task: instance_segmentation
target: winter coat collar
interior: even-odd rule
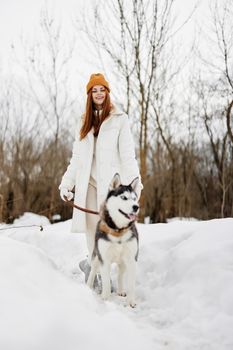
[[[113,117],[117,116],[124,115],[124,114],[125,113],[116,106],[114,104],[110,112],[109,116],[106,120],[106,121]],[[85,117],[85,113],[83,113],[81,117],[81,118],[83,121]]]
[[[113,107],[110,113],[110,115],[116,116],[118,115],[122,115],[125,113],[116,106],[114,104]]]

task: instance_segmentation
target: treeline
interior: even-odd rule
[[[224,165],[224,174],[219,174],[208,145],[200,149],[191,149],[186,145],[171,145],[175,161],[171,161],[170,156],[158,142],[154,156],[154,171],[144,183],[145,211],[145,216],[149,216],[151,222],[166,222],[167,218],[178,217],[194,217],[200,219],[207,219],[233,216],[233,171],[232,146],[228,144],[228,150],[231,151],[231,155]],[[10,155],[8,150],[6,158],[1,157],[0,206],[0,219],[4,222],[11,222],[20,215],[28,211],[47,216],[53,222],[58,219],[53,215],[59,214],[62,221],[71,217],[71,209],[61,201],[58,190],[59,183],[67,165],[68,160],[70,156],[71,144],[66,142],[64,138],[59,139],[58,150],[54,159],[54,143],[48,143],[38,152],[32,139],[22,139],[19,145],[14,137],[11,141],[15,146]],[[56,174],[53,174],[54,163],[56,163]]]
[[[1,155],[0,193],[0,222],[5,222],[10,223],[25,212],[32,212],[47,216],[51,222],[58,221],[58,213],[62,220],[70,218],[71,214],[70,208],[63,205],[59,195],[58,187],[67,162],[70,156],[70,144],[64,139],[60,139],[56,146],[52,140],[38,149],[33,139],[24,137],[18,142],[17,137],[12,137],[10,144],[15,145],[10,149],[6,149],[5,143],[1,149],[3,152]],[[55,146],[58,147],[59,151],[54,152]]]
[[[205,51],[201,50],[203,42],[184,55],[180,51],[179,30],[184,30],[192,15],[181,24],[176,25],[173,7],[176,0],[131,0],[126,3],[121,1],[113,2],[106,8],[105,2],[99,1],[96,7],[79,16],[73,31],[93,49],[91,56],[94,60],[95,54],[110,65],[111,69],[97,68],[104,72],[110,82],[112,98],[129,116],[134,134],[137,154],[144,187],[141,199],[141,220],[148,216],[151,222],[163,222],[172,217],[192,217],[204,219],[233,216],[233,33],[232,19],[233,5],[230,0],[216,0],[212,5],[210,18],[212,25],[205,36],[203,25],[200,39],[205,40]],[[1,126],[0,133],[0,221],[9,222],[26,211],[44,214],[53,222],[57,213],[63,221],[71,216],[71,210],[59,199],[58,186],[70,158],[76,118],[81,114],[79,96],[86,96],[78,91],[74,93],[74,78],[77,74],[74,62],[81,54],[75,55],[75,42],[62,35],[62,27],[44,10],[40,24],[41,32],[39,41],[34,41],[31,47],[23,46],[24,54],[18,67],[19,74],[5,81],[1,78],[0,113]],[[104,29],[114,25],[114,31],[109,32]]]
[[[145,215],[150,217],[152,222],[166,222],[167,218],[180,217],[191,217],[201,219],[209,219],[233,216],[233,183],[232,179],[233,173],[233,163],[232,144],[228,143],[227,147],[229,157],[224,162],[222,169],[218,169],[210,149],[210,145],[206,144],[201,148],[191,148],[186,144],[180,145],[172,145],[171,148],[174,157],[172,162],[167,152],[158,148],[155,157],[155,170],[145,183]]]

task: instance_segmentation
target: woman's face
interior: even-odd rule
[[[102,107],[103,104],[106,97],[106,90],[104,86],[100,85],[95,85],[97,86],[93,86],[92,91],[92,98],[95,105],[97,109]]]

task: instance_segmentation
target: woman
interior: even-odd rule
[[[87,94],[86,109],[84,115],[80,118],[76,132],[73,148],[72,158],[59,186],[61,198],[65,200],[64,195],[70,200],[73,198],[73,188],[75,188],[74,202],[81,206],[94,210],[99,210],[101,203],[105,200],[110,182],[114,174],[119,172],[123,184],[129,184],[135,177],[140,176],[135,154],[133,139],[130,130],[128,116],[122,112],[117,110],[111,103],[109,94],[110,90],[109,85],[102,74],[92,74],[86,88]],[[72,228],[72,232],[86,232],[89,263],[93,250],[96,225],[99,219],[97,215],[90,214],[74,209],[73,213]],[[140,182],[137,192],[139,198],[142,186]]]

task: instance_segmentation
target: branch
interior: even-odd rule
[[[231,126],[231,112],[233,105],[233,100],[232,100],[229,105],[226,112],[227,128],[228,136],[229,136],[232,143],[233,143],[233,134]]]

